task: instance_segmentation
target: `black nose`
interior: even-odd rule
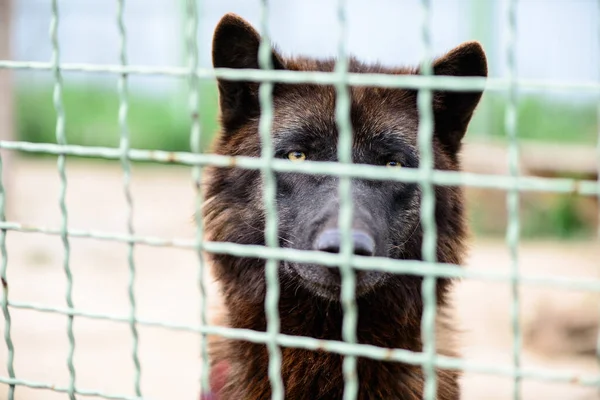
[[[323,232],[318,236],[315,242],[315,250],[333,253],[339,253],[341,245],[341,232],[337,229],[331,229]],[[373,238],[365,232],[353,230],[351,233],[354,251],[354,254],[364,256],[373,256],[375,251],[375,243]]]

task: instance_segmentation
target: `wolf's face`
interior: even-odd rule
[[[419,219],[421,192],[418,185],[400,182],[353,179],[351,185],[353,212],[351,236],[355,255],[419,259],[422,234]],[[352,157],[354,163],[384,166],[394,169],[419,167],[419,155],[417,145],[418,115],[415,90],[354,87],[350,89],[351,101],[350,115],[353,136]],[[309,161],[337,161],[338,131],[335,116],[336,92],[332,86],[301,84],[275,84],[273,92],[274,116],[272,134],[274,156],[294,164]],[[276,173],[276,195],[280,247],[336,253],[340,250],[342,236],[338,228],[340,200],[337,177],[294,173]],[[259,172],[234,169],[214,169],[208,188],[207,228],[212,240],[264,245],[264,226],[263,185]],[[258,83],[219,80],[223,132],[216,144],[216,153],[230,155],[260,156]],[[455,170],[459,167],[457,157],[461,141],[482,92],[434,92],[435,133],[433,148],[436,169]],[[254,29],[238,17],[229,14],[221,21],[215,33],[213,48],[214,67],[239,68],[258,68],[257,54],[260,38]],[[323,266],[284,262],[279,270],[285,284],[301,287],[316,295],[332,300],[339,299],[341,281],[338,269]],[[436,220],[439,232],[438,259],[448,262],[461,262],[444,256],[444,238],[464,237],[463,214],[460,191],[456,188],[438,187],[436,191]],[[478,43],[466,43],[434,62],[434,72],[438,75],[487,76],[486,57]],[[241,283],[264,290],[262,264],[229,260],[230,270],[218,271],[220,278]],[[361,297],[381,285],[407,286],[397,278],[378,271],[356,272],[356,295]],[[334,62],[303,59],[285,60],[273,50],[272,57],[274,69],[321,71],[333,71]],[[366,66],[352,59],[350,72],[401,74],[417,73],[414,69],[386,69],[380,66]]]
[[[398,182],[354,179],[350,182],[353,211],[351,235],[355,254],[365,256],[390,257],[399,258],[404,244],[415,231],[419,222],[418,208],[420,193],[418,185]],[[276,174],[280,245],[297,249],[322,251],[336,253],[340,251],[341,235],[338,226],[341,200],[339,192],[339,181],[338,177],[291,173]],[[415,142],[416,114],[393,113],[403,101],[408,106],[413,99],[389,92],[364,89],[353,89],[351,116],[353,130],[352,163],[384,166],[395,169],[418,167],[418,154]],[[313,86],[309,89],[313,96],[307,98],[299,87],[288,87],[276,103],[275,123],[273,136],[274,156],[296,164],[306,161],[337,161],[338,130],[335,119],[335,90],[330,87]],[[284,262],[284,271],[297,276],[302,284],[319,295],[339,298],[340,274],[337,268]],[[375,271],[357,271],[357,296],[384,282],[385,274]]]

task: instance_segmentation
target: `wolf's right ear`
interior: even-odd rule
[[[220,21],[216,27],[213,39],[212,52],[213,67],[218,68],[247,69],[259,69],[259,60],[258,55],[261,38],[258,32],[247,22],[236,14],[228,13]],[[233,129],[243,123],[249,118],[259,116],[260,110],[258,95],[259,82],[235,81],[219,78],[218,82],[222,124],[225,129]],[[272,50],[272,63],[273,69],[284,69],[283,63],[278,55]]]

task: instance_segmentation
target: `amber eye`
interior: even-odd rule
[[[401,163],[396,161],[390,161],[385,165],[388,167],[394,168],[398,168],[402,167]]]
[[[305,160],[307,158],[306,157],[305,153],[298,151],[293,151],[287,154],[288,158],[288,159],[295,162],[300,162]]]

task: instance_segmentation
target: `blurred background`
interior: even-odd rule
[[[598,92],[540,87],[534,90],[518,90],[518,115],[521,175],[598,179]],[[597,83],[600,78],[600,12],[597,0],[519,0],[517,26],[517,78],[555,82],[564,87],[570,83]],[[596,279],[600,268],[600,248],[597,235],[599,204],[594,197],[528,192],[520,196],[521,238],[519,262],[523,273]],[[595,352],[598,317],[598,293],[525,286],[520,291],[524,365],[598,375]],[[197,325],[200,305],[196,278],[199,270],[197,256],[189,250],[139,245],[135,249],[137,314],[142,318]],[[392,65],[418,63],[421,53],[419,0],[348,0],[348,50],[362,60]],[[134,148],[176,151],[190,151],[189,87],[186,78],[130,75],[128,126]],[[137,235],[193,238],[194,191],[189,168],[135,162],[132,167],[133,219]],[[462,342],[466,359],[485,363],[510,365],[513,342],[510,311],[510,289],[507,284],[465,280],[457,286],[455,301],[464,334]],[[69,262],[74,274],[73,301],[77,309],[111,315],[129,316],[127,245],[72,237]],[[71,158],[67,162],[69,226],[74,229],[126,234],[127,207],[122,187],[122,172],[118,162]],[[439,55],[466,40],[480,40],[487,52],[491,77],[506,77],[507,0],[433,0],[432,33],[434,53]],[[198,336],[194,333],[143,326],[139,327],[139,357],[142,363],[142,394],[155,399],[196,398],[200,365]],[[131,328],[124,323],[75,318],[77,387],[134,395]],[[11,301],[65,307],[64,249],[60,237],[7,231],[8,278]],[[128,0],[125,9],[129,64],[162,67],[187,66],[185,1]],[[52,103],[53,79],[51,71],[0,69],[0,139],[55,144],[56,114]],[[63,72],[67,143],[80,145],[119,147],[117,74]],[[58,229],[61,219],[59,204],[60,183],[55,157],[2,151],[8,221]],[[66,316],[12,308],[12,336],[15,343],[15,372],[19,378],[62,386],[68,384]],[[116,20],[117,2],[60,0],[60,62],[111,66],[119,63],[119,35]],[[338,41],[336,3],[313,0],[270,0],[269,30],[273,41],[284,55],[336,56]],[[53,53],[49,33],[51,0],[0,0],[0,60],[49,62]],[[506,196],[502,191],[467,188],[468,208],[474,238],[468,268],[507,271],[512,264],[504,241],[507,225]],[[474,173],[508,174],[505,122],[506,92],[488,90],[468,131],[463,157],[464,169]],[[259,28],[261,3],[257,0],[204,0],[199,2],[198,48],[201,67],[210,68],[211,40],[215,24],[226,12],[236,12]],[[598,399],[598,388],[526,380],[522,385],[524,399]],[[511,399],[511,380],[476,374],[465,374],[464,399]],[[218,128],[216,84],[208,79],[200,87],[202,146],[206,152]],[[16,399],[60,399],[68,395],[18,387]],[[0,374],[8,377],[6,346],[0,346]],[[210,284],[211,299],[218,303],[217,286]],[[0,400],[8,391],[0,385]]]

